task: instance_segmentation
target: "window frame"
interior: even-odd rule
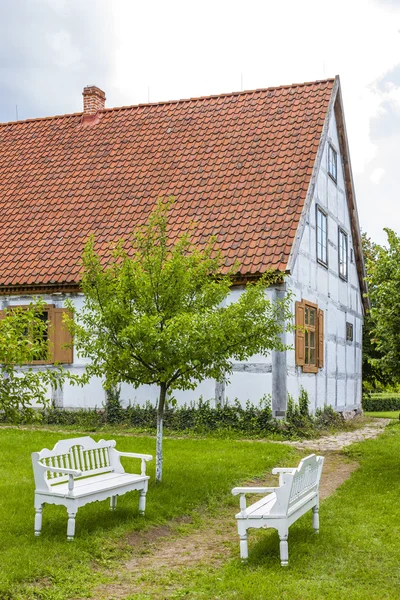
[[[348,273],[349,265],[348,261],[349,257],[349,238],[348,234],[342,227],[338,226],[338,270],[339,278],[344,281],[348,281]],[[346,242],[345,247],[346,252],[345,253],[345,262],[342,263],[341,258],[341,252],[342,248],[341,241],[343,238]],[[341,272],[341,265],[345,263],[345,273],[344,276]]]
[[[315,363],[305,363],[303,366],[303,372],[316,373],[318,372],[318,313],[318,305],[314,303],[307,301],[303,301],[305,309],[305,314],[306,316],[306,311],[312,309],[315,313],[315,317],[314,326],[304,323],[305,333],[305,339],[306,341],[306,333],[314,332],[314,336],[315,344],[314,348],[315,358]],[[306,358],[306,352],[307,348],[306,343],[304,340],[305,356]]]
[[[346,321],[346,342],[352,343],[354,340],[354,327],[353,323]],[[350,338],[349,332],[351,332],[351,336]]]
[[[295,363],[297,367],[302,367],[303,373],[318,373],[319,369],[324,367],[324,346],[325,342],[324,331],[324,311],[318,307],[318,305],[313,302],[303,299],[300,302],[296,300],[295,307]],[[314,352],[315,350],[315,363],[310,364],[305,362],[306,356],[306,331],[310,332],[310,327],[312,327],[311,331],[314,331],[315,341]],[[315,317],[314,326],[306,325],[306,310],[311,308],[315,311]]]
[[[316,206],[316,255],[317,263],[327,268],[328,268],[328,215],[326,211],[322,209],[318,203]],[[326,226],[325,237],[325,248],[326,260],[325,263],[321,257],[320,259],[318,253],[319,245],[319,239],[318,232],[323,229],[319,228],[319,214],[325,217]]]
[[[328,168],[327,170],[328,174],[334,183],[337,184],[338,164],[338,153],[336,149],[331,142],[328,145]],[[331,170],[331,166],[333,166],[334,164],[334,174]],[[334,160],[330,160],[332,159],[332,156]]]

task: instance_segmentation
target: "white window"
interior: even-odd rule
[[[327,217],[326,213],[317,206],[317,261],[327,266]]]
[[[339,252],[339,275],[342,279],[347,280],[348,274],[348,236],[343,230],[339,228],[339,236],[338,240]]]
[[[335,182],[337,182],[337,153],[333,146],[329,144],[328,149],[328,173]]]

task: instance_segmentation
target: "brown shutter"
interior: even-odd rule
[[[318,312],[318,367],[322,368],[324,365],[324,314],[323,310],[319,309]]]
[[[73,358],[72,337],[69,331],[63,322],[63,313],[72,314],[66,309],[55,308],[53,311],[53,332],[54,330],[53,342],[54,346],[53,351],[53,358],[54,362],[64,363],[73,364]],[[70,345],[67,347],[64,345]]]
[[[298,329],[297,327],[304,328],[305,318],[304,320],[305,312],[305,305],[301,302],[295,302],[295,323],[296,327],[295,336],[295,347],[296,365],[301,366],[305,365],[305,334],[304,329]]]

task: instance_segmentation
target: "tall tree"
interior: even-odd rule
[[[380,364],[380,360],[383,356],[382,352],[377,349],[377,342],[376,335],[374,331],[374,325],[370,311],[367,311],[364,317],[362,351],[362,362],[363,384],[364,388],[370,388],[374,389],[380,386],[384,386],[391,383],[391,379],[387,373],[385,373]],[[380,247],[364,232],[362,234],[362,244],[366,270],[367,280],[369,284],[369,292],[370,302],[375,301],[375,295],[373,292],[373,282],[370,276],[372,274],[379,252]]]
[[[50,324],[43,319],[43,302],[37,301],[25,307],[10,308],[1,312],[0,325],[0,411],[7,421],[17,423],[23,420],[33,420],[41,415],[32,406],[33,402],[42,406],[48,403],[47,393],[49,384],[56,388],[63,378],[62,369],[48,369],[44,367],[39,372],[30,365],[36,361],[46,360],[51,350],[49,343],[48,328]]]
[[[367,278],[369,286],[369,295],[371,302],[371,338],[375,353],[371,355],[370,362],[377,373],[380,380],[389,383],[400,381],[400,253],[400,238],[393,230],[385,228],[388,240],[388,246],[374,246],[373,255],[367,258]]]
[[[78,354],[90,359],[86,373],[87,378],[93,375],[104,377],[106,388],[125,381],[136,387],[145,384],[158,386],[156,464],[156,481],[162,480],[162,434],[164,409],[167,398],[175,390],[195,389],[196,385],[205,378],[224,379],[231,372],[233,359],[243,361],[257,353],[267,354],[273,349],[284,350],[280,335],[287,327],[287,322],[292,316],[289,310],[290,297],[271,303],[265,292],[266,286],[278,279],[275,274],[264,275],[257,283],[248,285],[238,300],[231,303],[228,298],[231,286],[231,273],[221,277],[223,259],[212,238],[202,250],[193,247],[188,234],[183,235],[173,246],[168,243],[167,220],[170,201],[163,205],[160,201],[146,225],[135,230],[132,247],[122,242],[111,252],[105,267],[96,251],[94,237],[90,238],[84,251],[82,289],[85,295],[84,306],[69,323],[75,338],[75,347]]]

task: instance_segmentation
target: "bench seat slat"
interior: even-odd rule
[[[76,479],[72,495],[75,498],[93,494],[100,491],[121,487],[128,484],[143,481],[150,478],[147,476],[143,476],[131,474],[107,473],[101,475],[80,479]],[[52,486],[51,495],[63,496],[68,495],[68,486],[67,482],[62,484]]]

